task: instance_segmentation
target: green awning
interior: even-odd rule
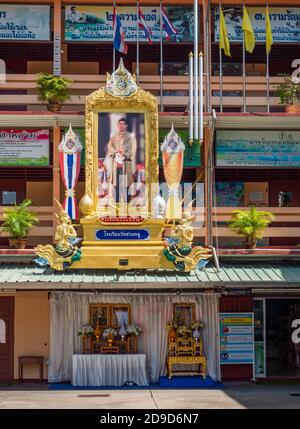
[[[225,262],[221,264],[219,273],[211,263],[203,270],[197,270],[190,273],[183,273],[170,270],[117,271],[107,270],[67,270],[63,272],[57,272],[50,269],[39,267],[33,264],[19,264],[13,263],[0,265],[0,290],[17,289],[36,290],[47,289],[51,290],[58,289],[103,289],[108,290],[121,289],[152,289],[156,290],[163,289],[199,289],[224,288],[228,289],[246,287],[256,288],[275,287],[288,287],[292,286],[300,289],[300,262],[273,263],[269,262]]]

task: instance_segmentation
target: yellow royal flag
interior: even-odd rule
[[[268,6],[266,6],[266,52],[268,56],[270,53],[273,42],[272,30],[271,25],[269,13]]]
[[[225,55],[230,56],[231,56],[230,49],[230,45],[228,36],[227,29],[223,12],[221,6],[220,7],[220,28],[219,33],[220,31],[219,40],[219,48],[224,50]]]
[[[242,28],[243,32],[244,30],[245,48],[247,52],[252,53],[254,49],[255,45],[255,35],[252,26],[247,10],[245,6],[243,6],[243,11]]]

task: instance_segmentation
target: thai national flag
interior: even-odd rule
[[[144,16],[140,7],[138,9],[138,24],[139,28],[141,28],[144,32],[145,36],[148,40],[151,45],[152,43],[151,37],[152,32],[151,31],[147,25],[145,21],[145,20]]]
[[[172,35],[174,35],[177,42],[176,34],[177,36],[177,31],[171,23],[167,15],[164,7],[162,7],[162,17],[163,27],[164,29],[167,34],[166,39],[169,40],[170,40]]]
[[[125,32],[123,28],[122,27],[120,17],[116,12],[116,8],[114,6],[113,13],[113,41],[114,49],[115,49],[124,54],[127,54],[128,48],[127,44],[125,42]]]

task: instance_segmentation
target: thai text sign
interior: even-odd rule
[[[300,42],[300,31],[299,27],[300,21],[300,7],[269,7],[269,12],[272,31],[274,42]],[[242,26],[242,8],[229,8],[223,7],[229,40],[231,41],[242,42],[243,37]],[[249,15],[255,35],[256,41],[261,42],[265,41],[265,29],[266,25],[265,20],[266,7],[247,7]],[[215,40],[219,41],[219,9],[215,9]]]
[[[150,235],[150,233],[148,229],[137,229],[133,230],[119,229],[110,229],[106,230],[97,230],[96,233],[96,239],[99,240],[148,240]]]
[[[280,131],[240,131],[218,130],[216,136],[216,166],[221,167],[290,167],[300,167],[300,132]]]
[[[65,6],[65,41],[101,41],[105,42],[113,40],[113,10],[112,6]],[[168,6],[166,9],[168,17],[178,33],[176,36],[178,41],[193,41],[193,8],[184,6]],[[121,20],[122,26],[126,33],[125,39],[130,42],[137,40],[137,8],[133,6],[123,7],[119,6],[117,10]],[[143,7],[142,9],[147,25],[152,32],[151,37],[152,41],[157,42],[160,40],[160,8],[156,6],[151,7]],[[139,40],[143,42],[147,40],[142,29],[139,29]],[[171,40],[176,41],[173,35]],[[165,40],[165,32],[163,36]]]
[[[7,40],[50,40],[50,5],[24,5],[26,4],[12,5],[2,4],[0,7],[0,39]]]
[[[254,333],[253,322],[253,313],[219,313],[220,329],[220,364],[253,364]]]
[[[14,130],[0,130],[0,166],[44,166],[49,165],[49,130]]]

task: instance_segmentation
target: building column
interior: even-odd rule
[[[61,15],[62,9],[61,0],[54,0],[54,24],[53,47],[53,74],[57,76],[61,76],[61,44],[62,24],[61,26],[62,19]]]
[[[53,240],[54,238],[55,232],[55,228],[57,223],[56,216],[54,216],[54,214],[57,210],[57,205],[54,199],[57,199],[60,203],[60,168],[59,155],[58,146],[60,143],[61,138],[60,134],[61,130],[59,126],[55,126],[53,129],[53,205],[54,209],[53,218],[53,228],[54,226],[53,235]]]

